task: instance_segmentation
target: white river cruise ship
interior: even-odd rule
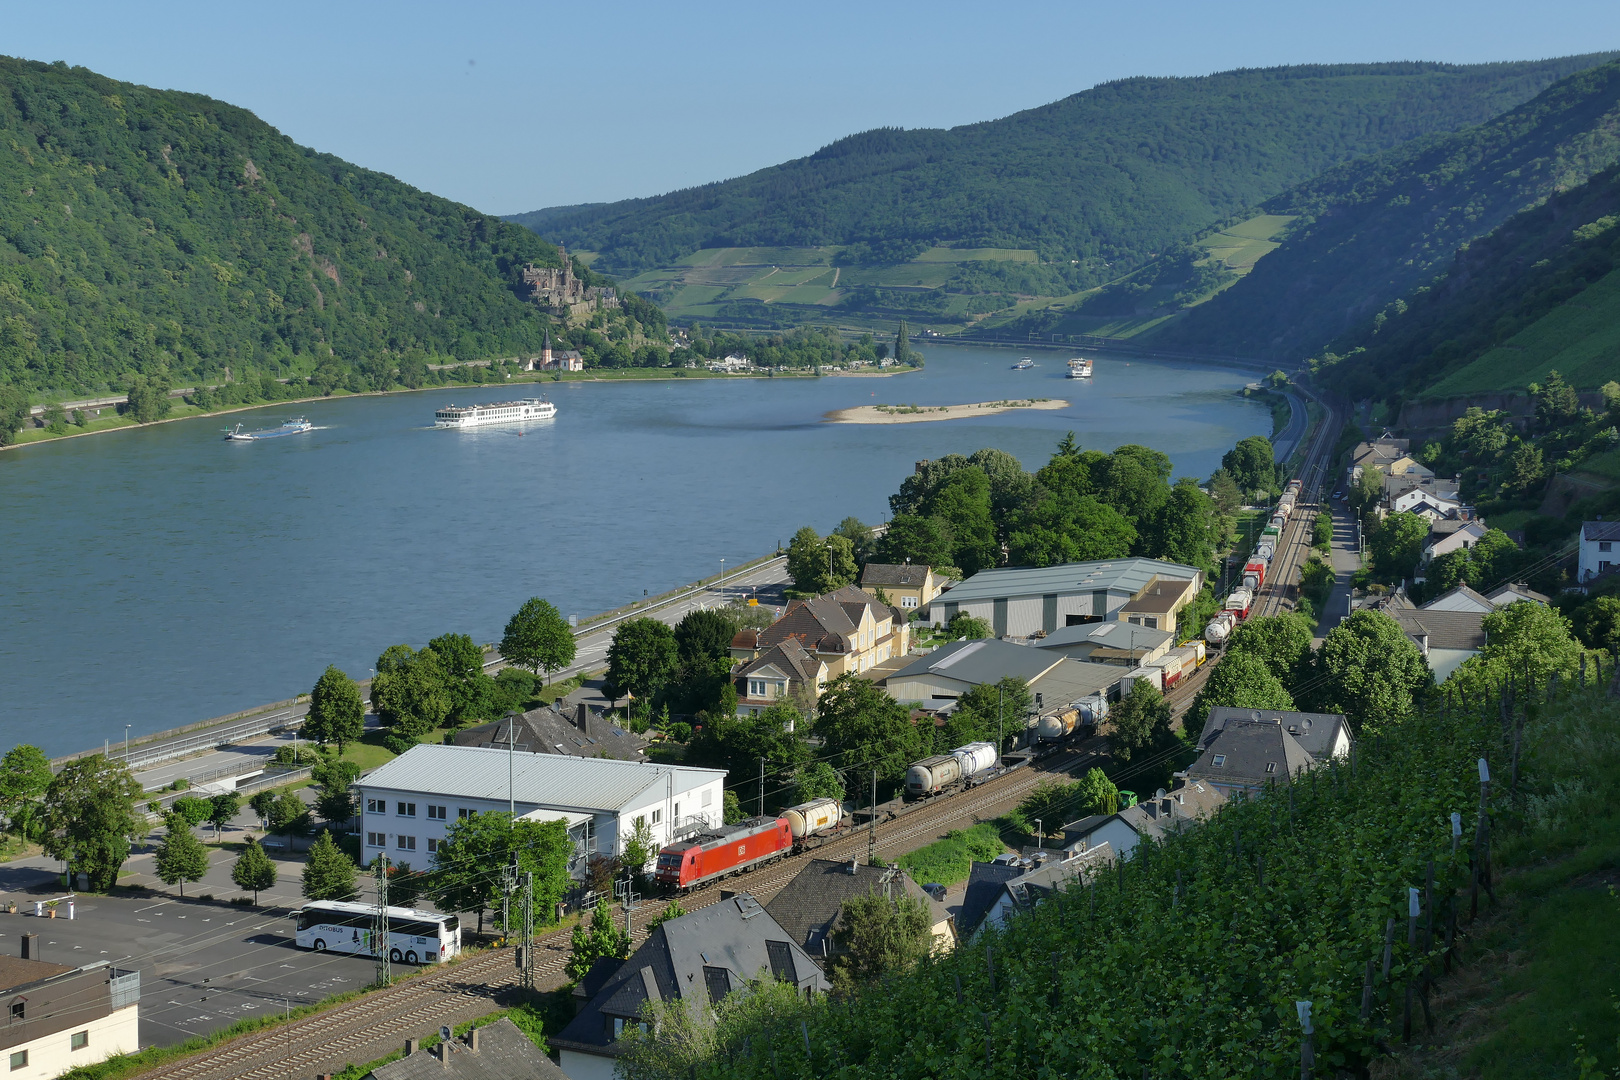
[[[532,421],[548,420],[556,417],[557,407],[544,398],[461,406],[451,405],[435,411],[435,428],[467,428]]]

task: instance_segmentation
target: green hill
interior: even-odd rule
[[[1494,232],[1456,254],[1442,277],[1385,309],[1376,327],[1369,321],[1334,343],[1333,352],[1346,358],[1326,365],[1327,376],[1358,396],[1398,394],[1447,397],[1490,391],[1522,391],[1530,381],[1541,382],[1555,369],[1576,388],[1593,389],[1620,376],[1620,169],[1612,168],[1584,183],[1508,220]]]
[[[595,206],[540,211],[513,217],[574,248],[597,252],[596,266],[617,274],[674,266],[701,248],[834,247],[830,258],[776,261],[869,266],[904,264],[934,245],[1034,250],[1042,262],[1061,264],[1063,293],[1101,284],[1197,230],[1270,198],[1340,162],[1400,145],[1411,138],[1483,121],[1529,99],[1554,81],[1606,59],[1595,55],[1547,61],[1460,67],[1417,63],[1294,67],[1229,72],[1198,78],[1137,78],[1111,83],[1002,119],[944,130],[874,130],[839,140],[812,155],[735,179],[655,197]]]
[[[1218,348],[1285,361],[1303,359],[1365,323],[1369,338],[1379,311],[1443,271],[1457,251],[1550,196],[1576,187],[1620,159],[1620,63],[1608,63],[1573,75],[1526,103],[1493,120],[1459,132],[1429,136],[1385,153],[1344,164],[1264,204],[1268,213],[1297,216],[1283,234],[1281,246],[1257,263],[1245,279],[1155,335],[1156,342]]]
[[[325,363],[342,369],[413,351],[465,359],[535,351],[550,320],[513,292],[524,262],[558,266],[556,249],[530,231],[298,145],[247,111],[206,97],[121,83],[82,69],[0,57],[0,389],[79,391],[117,385],[134,373],[186,382],[254,370],[279,376]]]

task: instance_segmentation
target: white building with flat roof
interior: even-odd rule
[[[476,813],[513,809],[519,818],[566,821],[576,846],[572,870],[580,871],[591,854],[619,855],[640,820],[650,827],[655,848],[722,823],[724,770],[623,760],[512,752],[500,748],[421,744],[362,777],[356,784],[361,810],[362,862],[381,854],[422,867],[431,861],[451,824]]]

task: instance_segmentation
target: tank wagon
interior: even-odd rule
[[[1225,603],[1225,610],[1233,615],[1238,622],[1247,618],[1253,602],[1253,590],[1248,588],[1240,588],[1232,590]]]
[[[908,768],[905,781],[905,797],[909,799],[925,798],[945,794],[961,786],[970,786],[995,766],[996,754],[994,745],[987,742],[978,742],[959,747],[946,754],[934,756],[917,761]]]
[[[837,799],[824,797],[788,808],[780,816],[787,821],[795,848],[801,850],[823,834],[836,830],[842,822],[843,815],[841,803]]]
[[[776,861],[793,851],[793,835],[787,818],[755,817],[665,846],[658,855],[655,877],[663,885],[680,893]]]
[[[1252,590],[1257,590],[1265,584],[1267,570],[1267,564],[1263,561],[1256,559],[1252,559],[1245,565],[1242,579],[1243,587]]]
[[[1223,610],[1215,615],[1207,624],[1204,633],[1205,641],[1210,645],[1218,647],[1226,641],[1235,625],[1236,617],[1232,612]]]

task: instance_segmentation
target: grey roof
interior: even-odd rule
[[[1456,599],[1461,599],[1475,604],[1482,613],[1494,607],[1490,599],[1474,590],[1465,583],[1455,587],[1419,606],[1419,610],[1459,610],[1455,608],[1441,608],[1440,604]]]
[[[1483,623],[1486,612],[1420,609],[1413,606],[1404,597],[1396,595],[1382,601],[1375,607],[1395,620],[1406,634],[1415,641],[1426,637],[1429,649],[1476,651],[1483,649],[1486,639]]]
[[[640,761],[649,740],[597,715],[582,703],[581,707],[587,711],[583,730],[550,705],[521,714],[511,735],[516,750],[534,753],[564,754],[579,757],[599,757],[604,755],[623,760]],[[490,747],[503,750],[507,748],[510,726],[505,718],[455,732],[452,744],[459,746]]]
[[[1039,568],[1005,568],[980,571],[941,596],[946,601],[957,602],[1009,597],[1084,593],[1099,590],[1135,594],[1147,585],[1155,575],[1187,579],[1198,577],[1202,571],[1190,566],[1143,558],[1123,558],[1114,560],[1071,563]]]
[[[377,1080],[547,1080],[568,1080],[566,1073],[557,1065],[509,1019],[504,1018],[478,1029],[478,1052],[473,1054],[467,1041],[452,1040],[448,1060],[441,1059],[445,1047],[415,1052],[374,1070],[369,1074]]]
[[[1550,602],[1548,597],[1533,590],[1523,583],[1512,583],[1500,587],[1488,594],[1488,598],[1493,606],[1500,607],[1518,600],[1528,600],[1546,605]]]
[[[1030,683],[1030,690],[1041,695],[1042,712],[1049,712],[1083,700],[1099,692],[1112,690],[1129,670],[1118,664],[1105,664],[1066,658]]]
[[[1582,539],[1586,541],[1610,541],[1620,539],[1620,521],[1584,521],[1582,525]]]
[[[1127,651],[1134,649],[1151,651],[1172,638],[1170,632],[1117,621],[1107,622],[1095,622],[1060,628],[1035,643],[1037,648],[1049,648],[1095,642],[1103,647]]]
[[[764,648],[795,637],[809,652],[840,653],[856,650],[854,641],[862,614],[869,609],[874,621],[897,616],[896,610],[878,603],[874,597],[854,585],[847,585],[828,593],[811,598],[792,600],[779,618],[755,637],[756,647]]]
[[[1096,814],[1063,826],[1064,845],[1074,845],[1087,842],[1089,837],[1109,822],[1118,819],[1140,836],[1158,839],[1187,830],[1212,816],[1227,800],[1220,792],[1198,781],[1190,781],[1161,797],[1150,798],[1112,814]],[[1098,847],[1106,851],[1108,846],[1105,842]]]
[[[862,587],[886,587],[901,586],[922,588],[931,569],[928,565],[910,564],[891,564],[867,563],[863,569],[861,581]]]
[[[1341,714],[1327,714],[1267,709],[1263,710],[1215,705],[1211,709],[1198,743],[1200,750],[1207,747],[1218,733],[1230,722],[1238,720],[1262,720],[1277,722],[1314,760],[1323,761],[1329,757],[1341,730],[1349,739],[1351,735],[1345,716]]]
[[[895,888],[925,904],[934,925],[948,918],[943,905],[931,898],[902,870],[862,863],[857,860],[840,861],[816,859],[810,861],[766,906],[766,910],[810,956],[820,958],[825,948],[831,951],[830,938],[844,903],[851,898]]]
[[[1293,776],[1311,767],[1315,762],[1311,755],[1276,720],[1231,719],[1209,739],[1198,759],[1187,771],[1189,781],[1197,780],[1234,785],[1262,786],[1273,781],[1279,784],[1289,784]]]
[[[741,679],[768,666],[774,666],[784,674],[807,686],[815,683],[824,662],[807,652],[797,638],[789,637],[767,649],[738,672],[737,678]]]
[[[970,876],[956,920],[959,937],[965,939],[973,933],[1002,894],[1007,883],[1023,875],[1026,871],[1017,865],[972,862]]]
[[[724,770],[544,754],[513,755],[512,790],[516,803],[587,810],[620,810],[641,793],[657,784],[661,790],[672,773],[676,793],[725,775]],[[472,799],[505,800],[508,796],[508,753],[501,749],[432,744],[419,744],[361,778],[357,786],[367,789],[386,789]]]
[[[824,991],[831,987],[818,965],[749,894],[742,893],[660,924],[559,1034],[547,1037],[550,1046],[615,1057],[617,1049],[607,1023],[613,1018],[639,1020],[642,1005],[648,1001],[696,1001],[698,1017],[706,1016],[712,999],[742,987],[747,980],[769,973],[800,988]]]
[[[1015,676],[1030,681],[1046,672],[1064,659],[1039,650],[995,639],[986,638],[953,642],[919,658],[887,678],[889,683],[911,677],[933,674],[976,685],[995,682],[1006,676]]]
[[[1067,857],[1051,859],[1038,868],[1023,871],[1019,876],[1006,883],[1004,890],[1018,909],[1026,908],[1056,893],[1063,882],[1075,879],[1087,872],[1099,869],[1102,865],[1113,861],[1114,853],[1109,844],[1104,843],[1083,852],[1071,853]]]

